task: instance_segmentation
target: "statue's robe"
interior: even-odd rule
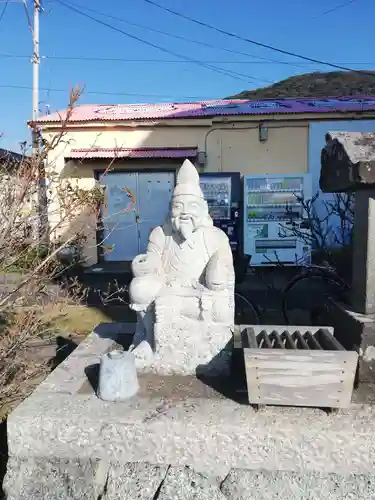
[[[165,317],[178,317],[232,325],[234,320],[234,274],[232,253],[226,233],[212,225],[199,227],[188,240],[181,239],[173,232],[170,223],[154,228],[150,235],[146,256],[153,262],[159,262],[159,268],[152,274],[145,274],[137,277],[136,265],[134,269],[135,276],[130,287],[131,308],[139,313],[136,336],[133,341],[134,347],[145,339],[155,350],[154,324],[163,322]]]
[[[167,223],[163,226],[158,226],[150,233],[147,254],[156,254],[160,260],[159,273],[153,277],[161,284],[159,290],[155,287],[147,287],[151,295],[146,302],[152,302],[157,296],[166,294],[189,295],[189,290],[206,288],[211,289],[233,289],[234,283],[233,260],[232,254],[228,239],[224,232],[213,226],[203,226],[194,231],[188,240],[179,239],[179,235],[172,232],[171,224]],[[213,256],[215,256],[216,266],[208,272],[209,264]],[[139,279],[142,287],[142,281],[146,282],[152,280],[152,275],[147,275]],[[133,308],[137,311],[137,303]]]

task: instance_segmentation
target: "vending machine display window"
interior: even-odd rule
[[[241,236],[240,215],[242,204],[240,201],[242,199],[241,188],[241,176],[239,172],[220,172],[216,173],[200,173],[200,184],[205,200],[207,201],[209,213],[213,220],[214,225],[224,231],[228,236],[231,247],[234,252],[238,250],[240,245],[239,241]]]
[[[287,265],[296,265],[311,249],[305,244],[306,239],[297,237],[291,228],[298,228],[301,234],[310,230],[302,224],[304,219],[304,200],[311,198],[311,177],[307,173],[302,175],[266,176],[259,175],[253,176],[245,176],[244,181],[244,253],[251,256],[251,265],[276,265],[281,262]]]
[[[231,218],[231,177],[222,177],[218,178],[212,177],[204,177],[200,183],[204,196],[208,204],[211,217],[216,220],[226,220]]]

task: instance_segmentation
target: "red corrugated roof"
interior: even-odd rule
[[[137,148],[133,149],[127,148],[88,148],[72,149],[69,154],[64,155],[66,159],[91,159],[100,158],[107,159],[120,158],[141,159],[164,158],[195,158],[197,155],[197,148],[193,147],[185,148]]]
[[[258,100],[243,99],[239,100],[217,100],[186,103],[152,104],[82,105],[74,108],[70,120],[72,122],[95,122],[141,120],[151,120],[185,118],[211,118],[215,116],[246,115],[260,115],[281,114],[349,112],[375,111],[375,96],[361,96],[359,97],[305,98],[281,98]],[[66,118],[66,110],[42,117],[36,122],[40,124],[59,123]]]

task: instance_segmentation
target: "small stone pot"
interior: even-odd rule
[[[126,400],[135,395],[139,390],[139,386],[135,363],[134,355],[130,352],[126,351],[115,350],[105,354],[101,357],[98,388],[98,396],[101,400],[114,402]]]

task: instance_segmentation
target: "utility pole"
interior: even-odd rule
[[[33,38],[33,54],[32,58],[33,74],[33,78],[32,103],[33,111],[32,115],[32,119],[34,124],[38,118],[39,114],[39,67],[40,63],[39,44],[39,18],[41,6],[40,4],[40,0],[33,0],[33,28],[32,32]],[[38,152],[38,138],[36,126],[33,124],[32,131],[32,143],[33,153],[35,156]]]
[[[32,60],[33,72],[32,95],[32,109],[33,107],[32,118],[33,123],[32,132],[32,146],[34,161],[38,161],[38,194],[39,216],[39,243],[49,244],[48,229],[48,204],[46,182],[46,175],[44,161],[39,156],[39,140],[37,128],[35,123],[39,116],[39,68],[40,64],[39,41],[39,20],[41,8],[41,0],[33,0],[33,25],[32,29],[33,45],[33,53]],[[26,6],[26,0],[24,1]]]

